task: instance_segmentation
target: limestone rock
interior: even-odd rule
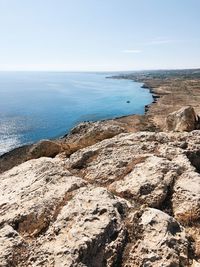
[[[0,226],[6,223],[14,226],[19,232],[31,235],[37,235],[47,227],[52,219],[57,213],[62,205],[71,195],[72,191],[86,184],[81,178],[72,176],[69,171],[66,170],[63,162],[57,159],[45,158],[41,158],[39,159],[31,160],[20,165],[0,175],[0,193],[1,191],[0,200],[1,213],[0,220]]]
[[[159,207],[165,199],[169,191],[172,187],[175,178],[179,175],[180,167],[172,162],[166,159],[155,156],[149,156],[143,163],[137,164],[133,171],[128,174],[123,180],[118,181],[111,184],[109,188],[116,193],[121,196],[126,198],[127,197],[141,203],[145,203],[152,207]]]
[[[11,226],[7,225],[6,225],[0,229],[0,266],[4,267],[11,266],[19,266],[17,265],[20,261],[21,266],[25,266],[25,262],[23,262],[22,257],[21,259],[22,253],[24,258],[28,257],[27,256],[25,252],[26,252],[26,246],[22,238],[22,237],[19,236],[18,232],[14,230]]]
[[[105,139],[107,139],[115,136],[119,134],[124,132],[125,130],[121,125],[120,127],[120,123],[113,120],[112,120],[107,121],[87,122],[81,123],[71,130],[69,134],[68,134],[62,139],[62,143],[66,144],[68,147],[67,151],[66,149],[66,154],[70,154],[80,149],[94,144]]]
[[[185,106],[187,107],[184,107],[179,110],[169,114],[166,119],[166,130],[171,131],[176,131],[181,132],[186,131],[188,132],[196,129],[197,120],[197,116],[195,113],[194,109],[190,106]]]
[[[66,161],[66,165],[71,171],[93,183],[104,184],[108,185],[117,180],[123,179],[127,174],[131,172],[138,163],[143,163],[148,156],[158,156],[174,162],[181,167],[183,171],[189,169],[194,171],[194,161],[190,161],[187,156],[195,151],[200,150],[200,131],[194,131],[189,133],[185,132],[184,133],[174,132],[165,133],[165,132],[154,133],[148,132],[143,132],[128,134],[130,133],[123,133],[109,139],[104,140],[93,145],[79,150],[71,155]],[[197,156],[195,161],[200,163],[200,157],[197,152]],[[197,160],[199,156],[199,161]]]
[[[51,266],[51,262],[53,262],[52,266],[60,267],[61,266],[73,267],[80,266],[93,266],[97,267],[106,266],[116,266],[117,263],[123,250],[124,244],[126,237],[126,233],[122,219],[127,205],[121,200],[115,197],[103,188],[96,188],[90,187],[80,189],[78,193],[62,209],[53,225],[51,226],[46,234],[46,238],[42,238],[39,242],[41,245],[37,247],[33,254],[34,254],[34,260],[38,263],[43,259],[46,266]]]
[[[16,166],[21,164],[26,161],[27,161],[27,156],[32,145],[26,145],[21,147],[20,147],[13,150],[0,156],[0,174]]]
[[[194,260],[193,259],[193,263],[191,267],[200,267],[200,263]]]
[[[47,267],[70,266],[76,267],[151,266],[187,266],[189,257],[192,263],[193,256],[187,254],[187,247],[193,248],[195,259],[199,260],[199,232],[197,228],[199,219],[200,172],[200,131],[190,132],[153,132],[122,133],[89,146],[78,150],[68,157],[62,153],[53,158],[44,157],[28,161],[0,175],[0,261],[5,266],[12,266],[10,262],[12,258],[14,266],[43,266]],[[179,225],[183,222],[187,231],[192,237],[195,242],[191,245],[185,235],[184,229]],[[146,206],[158,207],[174,215],[174,219],[161,211],[151,208],[146,210]],[[130,217],[139,210],[140,214],[131,225]],[[189,231],[188,225],[193,230]]]
[[[174,192],[172,200],[173,205],[173,209],[175,217],[176,218],[180,221],[186,223],[190,223],[196,221],[200,218],[200,175],[193,171],[189,171],[191,172],[186,172],[181,175],[177,180],[174,187]]]
[[[76,194],[62,205],[50,225],[37,235],[28,236],[21,232],[15,230],[10,226],[4,226],[0,231],[0,257],[2,266],[11,266],[10,262],[16,266],[41,266],[56,267],[65,266],[69,267],[92,266],[98,267],[107,266],[109,267],[117,265],[121,258],[126,238],[126,230],[123,222],[123,218],[127,208],[126,201],[116,197],[110,193],[104,188],[95,188],[91,187],[84,187],[76,191]],[[31,222],[27,222],[26,228],[31,227]]]
[[[36,159],[42,157],[54,157],[63,150],[60,144],[53,141],[47,140],[42,140],[32,146],[29,151],[28,154],[28,159]]]
[[[129,267],[133,266],[144,267],[142,266],[155,267],[171,267],[188,266],[188,240],[187,240],[184,228],[172,217],[161,211],[156,209],[148,208],[144,212],[141,218],[141,221],[139,225],[141,229],[141,236],[135,244],[130,244],[128,252],[124,260],[123,266]]]
[[[108,184],[113,182],[118,179],[121,179],[129,173],[134,167],[137,164],[144,161],[144,159],[152,153],[157,146],[153,140],[151,140],[155,137],[150,138],[150,141],[147,140],[145,144],[141,141],[138,142],[138,135],[134,134],[121,134],[110,139],[104,140],[94,145],[80,150],[72,154],[68,160],[66,165],[72,172],[85,177],[89,181],[93,183],[102,184]]]
[[[2,193],[0,197],[1,216],[0,219],[0,256],[1,262],[0,266],[12,266],[11,263],[17,266],[86,266],[114,266],[119,260],[125,245],[126,231],[123,220],[127,207],[127,201],[114,196],[106,188],[88,186],[81,178],[73,176],[65,167],[65,162],[55,158],[41,158],[28,161],[0,175],[1,182],[0,189]]]

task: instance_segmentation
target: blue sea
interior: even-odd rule
[[[43,139],[57,138],[67,133],[74,126],[83,121],[93,121],[112,118],[132,114],[143,114],[145,105],[152,102],[152,97],[148,90],[141,88],[141,84],[129,80],[105,79],[110,74],[94,73],[80,73],[58,72],[0,72],[0,155],[22,145],[31,143]]]

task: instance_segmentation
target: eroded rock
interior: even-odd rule
[[[187,224],[189,224],[193,222],[198,220],[200,217],[200,175],[193,171],[189,171],[191,172],[186,172],[181,175],[177,180],[175,183],[174,190],[173,198],[172,199],[174,215],[178,220]]]
[[[34,252],[36,263],[41,261],[40,255],[46,255],[45,265],[49,266],[52,261],[54,266],[66,266],[70,267],[81,266],[93,266],[97,267],[104,266],[116,266],[122,253],[126,237],[126,231],[122,220],[126,207],[125,202],[115,197],[103,188],[96,188],[90,187],[81,189],[75,197],[67,203],[60,212],[55,222],[46,234],[47,239],[41,239],[40,241],[41,245]]]
[[[18,234],[18,232],[14,230],[11,226],[7,225],[6,225],[0,229],[0,266],[4,267],[13,266],[25,266],[25,262],[27,258],[28,254],[27,253],[27,245],[24,241],[22,237]]]
[[[198,167],[200,160],[200,131],[181,133],[177,132],[159,133],[146,132],[132,133],[123,133],[79,150],[68,157],[62,154],[54,158],[41,158],[28,161],[0,175],[0,189],[2,193],[0,197],[1,212],[0,223],[0,245],[1,259],[5,266],[9,266],[11,258],[16,266],[79,266],[90,267],[121,266],[187,266],[188,259],[199,258],[199,232],[196,231],[199,219],[199,194],[200,196]],[[188,257],[187,252],[188,241],[180,222],[193,230],[186,229],[192,236],[194,251]],[[138,210],[144,215],[137,217],[132,227],[134,228],[133,239],[126,233],[130,230],[128,222],[129,216]],[[146,209],[147,206],[160,208],[175,216],[175,219],[159,210],[151,209]],[[134,234],[140,231],[140,237]],[[122,255],[125,249],[124,258]]]
[[[67,167],[73,172],[78,174],[82,176],[90,182],[100,184],[108,184],[118,179],[122,179],[126,175],[133,169],[135,165],[145,160],[145,158],[153,153],[157,146],[157,144],[151,139],[155,139],[153,134],[148,142],[148,139],[144,145],[140,140],[138,143],[138,136],[135,134],[121,134],[113,138],[102,141],[97,144],[80,150],[71,155],[67,162]],[[141,137],[142,140],[142,134]]]
[[[156,209],[148,208],[143,213],[138,227],[140,227],[141,235],[137,242],[134,244],[130,244],[127,251],[126,251],[124,260],[123,267],[127,267],[136,266],[141,267],[145,266],[152,267],[170,267],[172,266],[177,267],[184,266],[188,266],[188,240],[187,240],[184,228],[172,217],[161,211]]]
[[[174,131],[181,132],[186,131],[188,132],[196,129],[197,127],[197,120],[198,122],[197,116],[192,106],[187,106],[185,107],[184,107],[179,110],[169,114],[166,119],[166,130],[170,131]]]
[[[42,157],[55,157],[58,153],[62,152],[62,146],[58,143],[53,141],[47,140],[42,140],[32,146],[29,151],[27,157],[29,159],[36,159]]]
[[[125,129],[122,124],[113,120],[112,120],[107,121],[87,122],[81,123],[71,130],[69,134],[68,134],[62,139],[62,143],[66,144],[68,147],[66,151],[65,151],[67,155],[69,155],[77,150],[97,143],[105,139],[111,138],[121,133],[125,132]]]
[[[173,184],[176,177],[180,174],[181,168],[177,165],[170,161],[166,159],[155,156],[149,156],[143,163],[137,164],[133,171],[128,174],[123,180],[118,181],[111,184],[109,188],[114,192],[126,198],[134,200],[141,203],[145,203],[152,207],[160,207],[167,195]]]
[[[0,226],[6,223],[12,225],[18,232],[26,234],[37,235],[46,229],[53,218],[57,213],[60,207],[70,197],[72,192],[85,184],[85,182],[80,178],[72,176],[70,172],[66,170],[63,162],[57,159],[45,158],[41,158],[39,159],[31,160],[20,165],[0,175],[0,193],[1,191],[0,200],[1,213],[0,220]]]

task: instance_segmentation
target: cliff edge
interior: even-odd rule
[[[187,105],[176,110],[170,110],[165,116],[161,113],[162,120],[154,120],[150,113],[145,116],[132,116],[109,121],[83,123],[74,128],[68,135],[58,140],[46,140],[14,151],[1,158],[0,191],[0,266],[27,266],[108,267],[130,267],[135,266],[170,267],[189,266],[196,267],[200,266],[200,140],[198,109]],[[12,162],[20,150],[21,155],[17,161]],[[154,104],[159,105],[159,100]]]

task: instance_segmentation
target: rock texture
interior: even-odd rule
[[[23,266],[24,265],[25,266],[27,259],[25,255],[24,259],[20,259],[20,253],[21,255],[23,254],[23,250],[26,246],[23,239],[19,234],[18,232],[13,229],[10,225],[4,225],[0,230],[0,266],[4,267],[5,266],[16,266],[16,262],[17,264],[19,259],[19,265]]]
[[[45,266],[67,266],[71,267],[78,266],[115,266],[118,262],[123,249],[126,237],[126,232],[122,220],[123,215],[126,204],[121,200],[116,198],[103,188],[94,188],[90,187],[79,190],[75,197],[68,202],[61,210],[56,220],[47,232],[45,238],[44,237],[39,240],[40,245],[34,251],[36,264],[40,264],[45,262]]]
[[[35,144],[31,145],[27,145],[17,148],[12,151],[0,156],[0,174],[18,165],[27,161],[27,160],[34,159],[42,157],[54,157],[58,154],[63,152],[65,155],[69,155],[76,151],[80,149],[96,143],[105,139],[110,138],[123,132],[127,132],[130,126],[127,126],[128,122],[124,122],[118,121],[111,120],[107,121],[87,122],[81,123],[70,131],[70,133],[66,135],[62,138],[54,141],[48,140],[42,140]],[[131,131],[134,127],[131,126]],[[140,125],[140,122],[136,123]]]
[[[130,244],[128,252],[125,259],[124,266],[129,267],[134,266],[143,267],[141,266],[158,267],[162,266],[165,267],[171,267],[188,266],[188,242],[184,228],[180,226],[180,225],[174,218],[159,210],[149,208],[145,210],[140,219],[139,228],[140,226],[141,235],[139,239],[135,244]]]
[[[127,267],[134,266],[171,267],[194,266],[200,263],[200,233],[199,229],[200,211],[200,132],[196,130],[191,132],[153,132],[121,133],[120,129],[113,131],[114,137],[103,135],[105,124],[95,124],[95,132],[103,133],[94,141],[89,142],[89,136],[93,137],[93,125],[89,134],[89,124],[87,130],[82,130],[79,137],[79,129],[72,136],[68,136],[63,140],[62,150],[55,158],[45,157],[29,160],[5,172],[0,175],[0,266],[35,266],[56,267],[60,266],[75,267]],[[72,143],[78,150],[71,154],[63,152],[63,146],[67,152]],[[82,142],[82,148],[78,148],[75,136]],[[110,130],[114,127],[111,123]]]
[[[129,174],[124,177],[124,179],[113,183],[109,188],[117,194],[142,203],[145,203],[152,207],[160,207],[164,200],[166,199],[168,191],[171,189],[175,179],[179,174],[181,170],[180,166],[177,165],[167,159],[155,156],[150,156],[142,163],[137,164],[135,168]]]
[[[78,150],[82,148],[87,147],[105,139],[107,139],[115,136],[126,131],[122,123],[112,120],[107,121],[87,122],[81,123],[70,131],[70,133],[65,136],[64,137],[62,141],[68,148],[65,152],[68,156],[69,155]]]
[[[42,157],[55,157],[57,154],[62,152],[62,146],[59,144],[53,141],[47,140],[41,140],[41,141],[33,145],[30,149],[28,153],[28,159],[36,159]]]
[[[31,235],[37,235],[45,229],[56,214],[63,202],[68,199],[73,191],[86,183],[80,178],[72,176],[69,171],[66,170],[63,162],[57,159],[43,158],[34,160],[31,160],[2,174],[0,177],[1,182],[0,187],[1,196],[0,197],[0,205],[1,209],[0,218],[0,225],[9,224],[15,228],[21,233],[27,233]]]
[[[194,107],[188,106],[186,107],[184,107],[179,110],[169,114],[166,119],[166,130],[171,131],[175,131],[179,132],[188,131],[188,132],[196,129],[197,127],[197,116],[193,108]]]
[[[199,220],[200,216],[200,176],[198,173],[190,171],[191,172],[184,172],[175,183],[174,189],[173,200],[173,208],[175,217],[180,221],[187,223],[191,221],[195,221]]]
[[[14,211],[11,203],[10,214],[4,215],[1,222],[2,227],[0,233],[0,238],[1,260],[2,266],[19,266],[70,266],[114,266],[119,260],[125,244],[126,234],[126,230],[122,221],[127,205],[125,201],[115,197],[104,188],[85,187],[75,192],[76,188],[84,185],[81,179],[74,177],[68,177],[68,173],[59,178],[62,180],[65,179],[66,184],[65,186],[58,182],[57,183],[61,191],[55,189],[55,181],[49,181],[49,191],[54,194],[48,193],[48,189],[40,187],[39,191],[36,195],[40,195],[41,190],[46,191],[48,196],[38,197],[34,200],[34,196],[30,197],[32,201],[31,205],[26,198],[23,199],[24,205],[18,200],[19,207]],[[19,197],[20,193],[13,190],[9,195],[14,198]],[[33,180],[30,187],[33,192],[35,188]],[[30,190],[24,188],[24,192],[31,194]],[[73,195],[66,195],[73,190]],[[62,195],[65,191],[65,196]],[[12,175],[11,173],[6,175]]]
[[[192,266],[193,267],[200,267],[200,263],[198,263],[198,262],[194,260]]]

